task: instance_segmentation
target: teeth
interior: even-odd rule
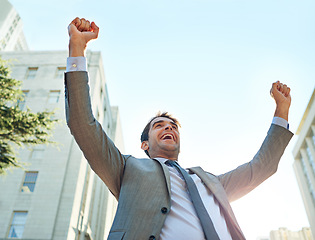
[[[163,136],[163,139],[166,139],[166,137],[171,137],[169,138],[173,139],[173,136],[171,134],[167,134]]]

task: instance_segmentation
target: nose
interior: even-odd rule
[[[165,126],[165,130],[172,130],[173,129],[172,125],[168,124]]]

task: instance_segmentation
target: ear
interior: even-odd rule
[[[145,151],[149,149],[148,141],[143,141],[141,144],[141,149]]]

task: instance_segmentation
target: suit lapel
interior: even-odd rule
[[[192,167],[194,168],[189,168],[189,170],[196,174],[203,181],[213,194],[218,202],[220,203],[220,205],[224,210],[229,211],[230,211],[230,205],[228,201],[227,196],[224,189],[222,185],[216,177],[210,174],[205,174],[205,173],[202,168],[198,167]]]
[[[220,207],[224,214],[231,234],[233,239],[245,239],[245,238],[238,224],[232,209],[229,202],[228,203],[228,198],[224,189],[217,177],[211,174],[206,174],[204,170],[200,167],[192,167],[194,168],[189,168],[189,170],[197,175],[205,184],[210,190],[218,202]]]
[[[169,196],[170,199],[171,197],[171,190],[170,175],[168,168],[166,165],[155,159],[152,159],[155,161],[160,165],[163,171],[164,176],[166,183]]]

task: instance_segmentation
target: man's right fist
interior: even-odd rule
[[[84,56],[84,52],[89,41],[98,37],[99,29],[95,23],[94,22],[90,23],[91,22],[83,18],[81,18],[81,19],[77,17],[69,24],[68,28],[69,38],[70,36],[69,43],[69,56],[72,57]]]

